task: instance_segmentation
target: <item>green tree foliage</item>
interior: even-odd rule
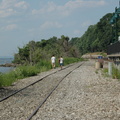
[[[87,30],[82,36],[83,37],[77,37],[73,38],[70,40],[68,36],[66,36],[62,35],[61,38],[58,38],[54,36],[51,38],[47,40],[43,39],[40,41],[34,42],[36,41],[31,41],[26,45],[22,48],[18,48],[18,53],[14,55],[14,61],[15,63],[24,64],[29,64],[33,65],[37,63],[41,60],[50,60],[50,58],[53,54],[57,57],[60,57],[61,55],[65,57],[78,57],[83,54],[91,52],[106,52],[107,50],[107,46],[111,43],[115,42],[112,35],[112,32],[114,33],[116,31],[112,31],[112,29],[110,22],[110,20],[113,14],[111,13],[109,13],[102,17],[98,23],[94,25],[90,25]],[[118,27],[118,33],[120,36],[120,21],[119,19],[117,23]]]
[[[112,31],[112,27],[110,23],[110,20],[112,16],[112,13],[110,13],[106,14],[106,15],[102,17],[98,23],[94,25],[90,25],[87,30],[83,35],[81,38],[75,38],[71,39],[71,44],[75,46],[77,46],[77,48],[79,48],[80,53],[83,54],[91,52],[106,52],[107,50],[107,46],[111,44],[109,43],[114,43],[115,41],[113,40]],[[117,23],[118,29],[119,31],[120,29],[120,21],[119,19]],[[120,33],[118,33],[119,34],[120,36]]]
[[[79,57],[79,53],[78,49],[74,46],[71,46],[71,43],[69,41],[69,37],[62,35],[61,38],[58,38],[54,36],[51,38],[47,40],[43,39],[40,41],[36,41],[38,42],[32,41],[34,40],[31,41],[22,48],[17,48],[19,49],[17,54],[14,55],[14,63],[22,64],[26,64],[29,65],[27,64],[33,65],[41,61],[42,60],[50,60],[50,59],[53,54],[57,57],[60,57],[61,55],[65,57]]]

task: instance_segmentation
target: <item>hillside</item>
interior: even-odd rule
[[[91,52],[106,52],[107,48],[107,46],[116,41],[114,39],[115,35],[115,31],[113,31],[112,32],[112,27],[110,23],[110,20],[112,16],[112,13],[109,13],[107,14],[101,18],[99,22],[98,23],[94,25],[90,25],[87,30],[83,35],[82,37],[78,38],[74,38],[71,40],[71,44],[75,46],[79,49],[80,53],[83,54]],[[118,29],[120,29],[120,21],[119,19],[117,23]],[[114,25],[113,27],[115,27]],[[111,33],[113,32],[113,34]]]

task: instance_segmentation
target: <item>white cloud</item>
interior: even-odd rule
[[[82,0],[78,0],[72,1],[72,0],[68,2],[63,6],[59,7],[59,8],[61,12],[61,14],[66,15],[68,15],[72,12],[77,9],[83,8],[88,9],[86,8],[97,7],[102,6],[106,4],[107,3],[103,0],[92,0],[86,1]]]
[[[61,24],[57,22],[52,22],[48,21],[44,23],[40,26],[41,31],[42,30],[44,30],[52,28],[61,28],[63,26]]]
[[[32,14],[43,14],[53,12],[57,12],[58,15],[58,13],[62,15],[67,16],[73,11],[76,9],[86,7],[97,7],[102,6],[106,4],[105,0],[91,0],[87,1],[83,0],[73,0],[75,1],[71,0],[70,1],[63,5],[64,6],[59,6],[58,4],[58,6],[53,2],[48,2],[47,5],[43,6],[42,8],[38,10],[34,9],[32,12]]]
[[[0,3],[0,9],[7,9],[14,5],[15,2],[16,4],[16,0],[2,0]]]
[[[81,26],[83,27],[87,27],[92,24],[91,21],[84,21]]]
[[[81,0],[77,0],[73,1],[70,1],[66,3],[64,7],[70,9],[74,9],[82,7],[87,7],[85,6],[90,7],[97,7],[103,5],[107,4],[106,3],[105,0],[91,0],[87,1]]]
[[[16,14],[18,10],[19,9],[24,10],[22,9],[27,9],[28,8],[28,4],[26,2],[22,1],[19,2],[19,0],[2,0],[0,3],[0,17],[2,18],[17,14]]]
[[[82,32],[79,30],[74,30],[74,32],[72,32],[76,35],[78,35]]]
[[[17,8],[23,9],[27,9],[29,5],[24,1],[23,1],[16,3],[14,6]]]
[[[16,14],[16,10],[15,12],[12,8],[8,8],[10,9],[0,10],[0,18],[2,18],[10,16]]]
[[[16,24],[9,24],[11,25],[7,25],[7,26],[2,29],[8,31],[14,30],[18,28]]]
[[[32,10],[32,14],[42,14],[51,12],[56,11],[58,6],[53,2],[48,2],[47,5],[43,6],[44,7],[38,10],[34,9]]]
[[[57,5],[54,2],[48,2],[48,4],[47,7],[49,8],[47,9],[47,12],[52,12],[57,9]],[[49,6],[49,7],[48,7]]]

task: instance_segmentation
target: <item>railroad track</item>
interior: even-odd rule
[[[41,81],[47,77],[56,73],[60,71],[61,70],[58,70],[54,72],[47,75],[36,81],[20,89],[16,91],[11,93],[11,94],[6,96],[1,99],[0,98],[0,102],[1,102],[7,99],[20,92],[24,90],[25,89],[26,89],[31,86],[32,86],[37,83]],[[68,66],[63,68],[62,70],[63,70],[71,66],[71,65]]]
[[[0,104],[2,104],[2,106],[0,106],[1,107],[3,106],[5,109],[5,114],[8,106],[10,110],[11,111],[16,113],[15,120],[18,118],[19,118],[18,120],[25,120],[23,119],[29,120],[33,119],[32,118],[37,112],[46,101],[49,97],[59,85],[68,75],[76,69],[80,67],[83,63],[81,62],[80,64],[74,67],[71,70],[72,65],[69,66],[64,68],[63,70],[58,70],[50,74],[49,74],[33,83],[28,85],[25,87],[13,93],[8,96],[7,96],[0,100]],[[12,114],[13,113],[9,113],[9,114],[5,116],[3,115],[5,117],[0,116],[1,118],[5,120],[9,119],[10,114]],[[29,106],[31,106],[31,102],[33,104],[32,107],[27,107],[29,108],[24,107],[23,103],[25,102],[23,101],[29,101],[25,103]],[[54,78],[54,82],[52,79],[52,77],[55,75],[53,74],[58,74],[56,78]],[[24,115],[24,111],[28,111],[28,110],[31,112],[27,112],[27,115]],[[34,92],[36,91],[40,91],[38,96],[35,92],[34,94]],[[44,81],[47,81],[48,85],[44,85]],[[18,103],[20,103],[20,107],[16,107]],[[63,76],[60,76],[60,73],[61,71]],[[66,73],[66,69],[71,69],[69,70]],[[47,89],[44,89],[45,86],[46,86]],[[55,84],[51,84],[54,83],[52,82],[57,83]],[[15,111],[13,109],[13,108],[17,110]],[[16,112],[16,111],[20,111],[17,113]],[[1,114],[4,114],[4,110],[3,113]],[[37,88],[38,90],[35,89]],[[64,72],[64,76],[63,74]],[[35,99],[34,97],[35,95]],[[32,100],[31,98],[32,96]],[[36,101],[37,99],[37,103]],[[12,102],[9,102],[10,101]]]

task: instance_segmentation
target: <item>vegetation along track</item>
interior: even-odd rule
[[[36,114],[40,107],[44,104],[47,99],[53,92],[64,78],[66,77],[73,71],[79,67],[84,63],[80,62],[79,64],[74,64],[71,66],[66,67],[62,70],[58,70],[50,74],[27,86],[6,97],[6,98],[1,99],[0,106],[1,116],[0,114],[0,119],[9,120],[7,119],[11,120],[15,119],[16,120],[25,120],[25,119],[29,120]]]
[[[57,70],[57,71],[51,73],[47,75],[46,75],[38,80],[28,85],[27,85],[24,87],[16,91],[13,92],[9,91],[12,93],[7,93],[10,95],[7,95],[1,99],[0,98],[0,102],[1,102],[7,99],[20,92],[24,90],[25,89],[26,89],[31,86],[41,81],[47,77],[60,71],[61,70]],[[69,65],[68,66],[63,68],[63,70],[71,66],[73,64]],[[2,89],[4,89],[3,87]]]

